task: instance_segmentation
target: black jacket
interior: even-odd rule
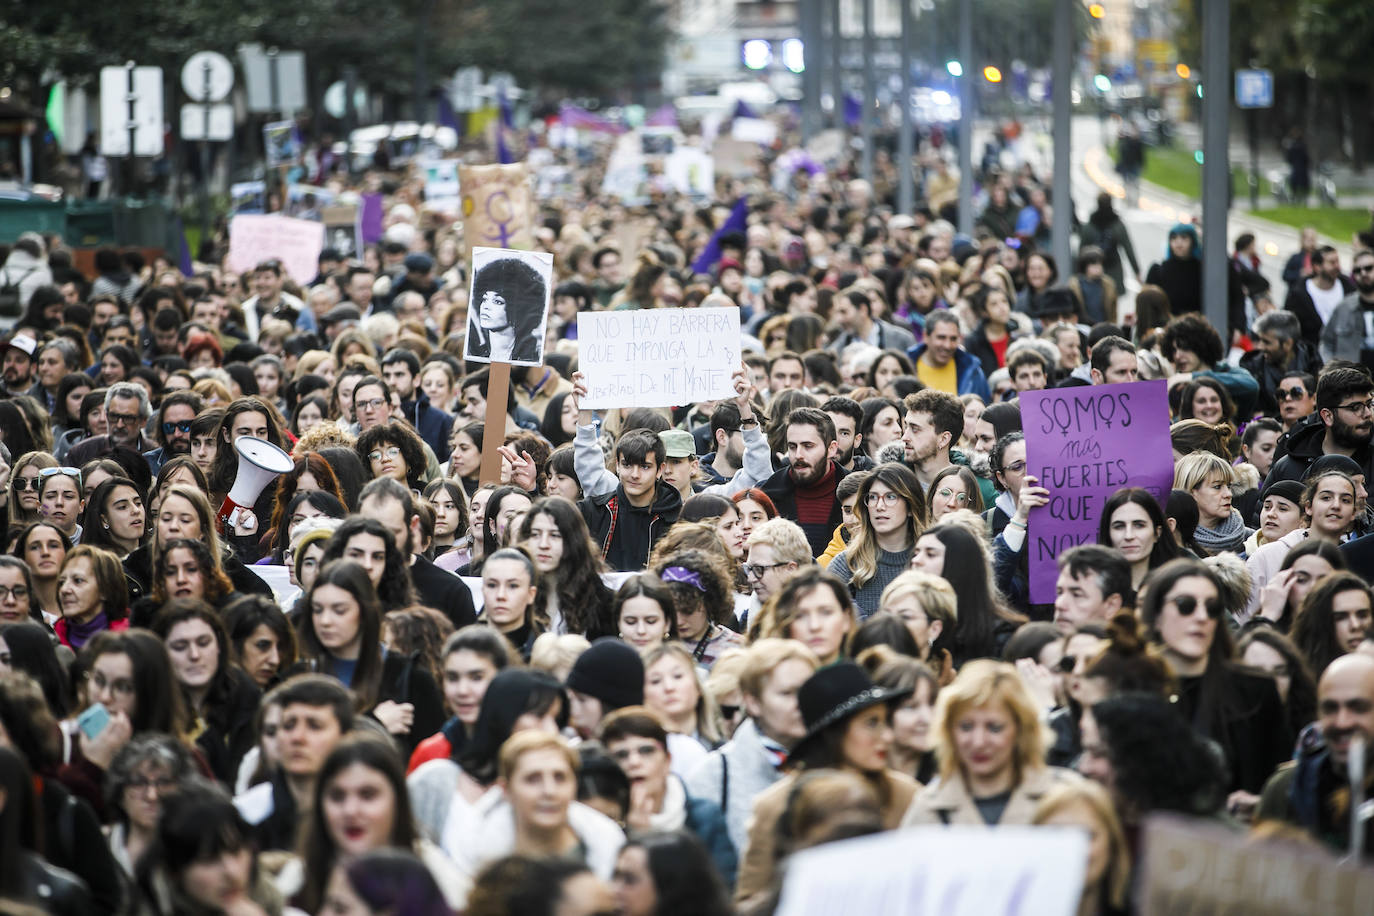
[[[423,392],[419,390],[416,399],[402,402],[402,413],[425,443],[429,445],[439,462],[448,461],[451,453],[449,441],[455,418],[441,409],[433,406]]]
[[[1309,343],[1315,348],[1320,344],[1320,337],[1324,322],[1317,310],[1311,296],[1306,289],[1306,281],[1291,286],[1284,302],[1284,309],[1296,315],[1300,323],[1302,340]],[[1354,291],[1354,284],[1342,275],[1337,279],[1343,291],[1343,297]]]
[[[1257,408],[1267,415],[1276,416],[1278,412],[1277,392],[1281,379],[1294,372],[1305,372],[1315,377],[1319,374],[1323,361],[1315,345],[1304,339],[1298,339],[1287,368],[1281,369],[1266,361],[1263,351],[1256,349],[1245,353],[1239,360],[1240,367],[1251,374],[1259,385]]]
[[[772,500],[780,516],[797,522],[806,534],[813,556],[820,557],[829,545],[835,529],[842,522],[842,514],[838,500],[833,500],[829,517],[824,524],[804,524],[799,521],[795,493],[795,484],[790,475],[790,465],[786,465],[777,471],[759,486]],[[842,466],[832,461],[836,486],[848,473]]]
[[[1218,743],[1224,752],[1231,777],[1230,790],[1240,789],[1257,794],[1277,767],[1292,756],[1293,742],[1285,711],[1272,678],[1265,675],[1252,674],[1235,667],[1227,667],[1214,686],[1215,695],[1209,704],[1203,696],[1205,677],[1180,678],[1178,708],[1198,733]]]
[[[378,702],[390,700],[399,704],[410,703],[414,706],[412,726],[408,734],[392,736],[402,748],[402,759],[407,760],[420,742],[439,731],[445,720],[442,693],[434,678],[417,656],[408,656],[395,652],[387,652],[384,657]]]
[[[73,795],[56,779],[44,777],[38,799],[42,812],[42,831],[45,856],[49,863],[73,873],[83,882],[89,892],[87,912],[99,916],[122,912],[129,892],[119,866],[112,854],[96,814],[86,802]]]
[[[964,338],[964,349],[980,360],[985,375],[989,376],[994,372],[1001,368],[994,350],[986,335],[986,322],[980,322],[976,328]],[[1014,319],[1009,319],[1007,328],[1008,338],[1007,342],[1008,346],[1015,339],[1017,331],[1020,330],[1018,322]]]
[[[1276,452],[1276,459],[1266,479],[1266,483],[1282,480],[1303,480],[1313,462],[1324,454],[1323,447],[1327,429],[1319,413],[1315,413],[1298,422],[1288,434],[1280,439]],[[1367,445],[1352,457],[1364,470],[1366,480],[1374,480],[1374,449]]]
[[[17,870],[22,889],[18,899],[36,906],[38,911],[56,916],[85,916],[93,911],[90,892],[80,878],[71,872],[49,864],[32,852],[20,850],[16,859],[5,863],[5,868]]]
[[[428,559],[417,555],[409,569],[419,604],[441,611],[458,629],[476,622],[476,614],[471,592],[460,578],[438,567]]]
[[[615,571],[636,571],[644,568],[655,543],[678,519],[682,504],[681,496],[675,488],[660,482],[656,484],[654,499],[648,510],[636,510],[630,506],[622,484],[618,485],[613,492],[581,500],[578,505],[592,537],[600,549],[608,566]],[[646,543],[628,543],[625,534],[625,513],[648,513]]]

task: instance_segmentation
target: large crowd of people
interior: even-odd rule
[[[26,232],[4,262],[31,265],[4,335],[0,417],[0,897],[61,914],[768,914],[777,907],[791,856],[830,842],[917,826],[1071,825],[1092,835],[1079,914],[1135,913],[1148,817],[1162,811],[1247,828],[1280,822],[1289,841],[1344,854],[1351,839],[1352,758],[1374,740],[1374,512],[1366,498],[1374,460],[1374,250],[1358,249],[1346,280],[1334,251],[1307,243],[1293,258],[1286,297],[1238,281],[1226,329],[1203,317],[1196,226],[1176,226],[1163,260],[1144,271],[1108,196],[1084,225],[1076,264],[1056,264],[1044,245],[1056,212],[1029,171],[984,176],[978,232],[957,235],[941,206],[894,214],[888,187],[818,173],[781,183],[721,180],[722,200],[749,193],[745,229],[721,231],[726,212],[659,190],[634,213],[597,193],[593,168],[573,201],[541,201],[532,235],[555,264],[543,358],[514,370],[504,396],[485,363],[463,362],[470,275],[461,226],[426,210],[417,174],[366,175],[385,195],[383,236],[353,260],[326,248],[313,278],[295,278],[275,259],[236,274],[215,244],[190,274],[134,251],[96,250],[90,274],[60,239]],[[1053,604],[1031,602],[1027,544],[1054,485],[1030,472],[1018,396],[1029,390],[1167,380],[1175,474],[1167,498],[1127,486],[1104,504],[1095,537],[1060,556]],[[743,327],[732,398],[660,408],[587,409],[575,318],[590,309],[734,308]],[[241,473],[235,443],[249,436],[284,449],[294,464],[227,522],[218,510]],[[1126,310],[1122,258],[1146,284]],[[636,251],[619,247],[629,217],[648,227]],[[500,476],[481,474],[496,447]]]

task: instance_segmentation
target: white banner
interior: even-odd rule
[[[683,406],[701,401],[735,397],[731,376],[741,363],[739,312],[733,308],[706,308],[702,309],[649,309],[603,312],[583,312],[578,315],[579,368],[586,376],[588,395],[580,406],[588,408]]]
[[[320,253],[324,245],[325,232],[323,223],[271,214],[238,214],[230,220],[229,266],[232,270],[242,273],[252,270],[262,261],[274,258],[280,260],[286,271],[298,284],[306,284],[318,274]]]

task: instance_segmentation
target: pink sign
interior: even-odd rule
[[[263,261],[273,259],[280,260],[286,271],[299,285],[307,284],[317,276],[319,269],[319,256],[324,245],[325,227],[321,222],[293,218],[272,214],[238,214],[230,220],[229,267],[241,274],[252,270]]]
[[[1058,555],[1075,546],[1096,542],[1103,505],[1118,489],[1141,486],[1155,495],[1162,508],[1172,487],[1174,467],[1169,431],[1170,419],[1166,384],[1164,379],[1123,384],[1065,388],[1023,393],[1020,402],[1027,455],[1026,471],[1051,493],[1048,505],[1031,510],[1028,540],[1031,603],[1054,602]]]

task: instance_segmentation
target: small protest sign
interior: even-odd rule
[[[533,204],[526,166],[522,163],[501,165],[459,166],[465,242],[474,256],[477,247],[528,249],[534,247],[531,227]]]
[[[1151,815],[1144,829],[1143,877],[1139,913],[1185,913],[1200,916],[1244,913],[1248,916],[1305,916],[1309,914],[1368,913],[1374,898],[1374,868],[1343,864],[1324,847],[1277,840],[1258,842],[1224,825],[1169,815]]]
[[[343,259],[360,258],[362,250],[361,233],[359,225],[359,210],[356,204],[342,204],[323,208],[320,216],[325,226],[326,246],[335,249]]]
[[[719,138],[714,142],[711,152],[716,172],[729,177],[737,177],[751,175],[756,171],[760,156],[760,146],[753,142],[729,138]]]
[[[454,197],[458,196],[460,192],[459,163],[457,159],[431,159],[420,162],[420,169],[424,182],[424,189],[426,200]]]
[[[589,408],[678,406],[735,396],[730,376],[740,365],[739,311],[735,309],[707,308],[699,309],[654,309],[583,313],[578,314],[579,367],[586,377],[588,395],[580,405]]]
[[[268,123],[263,128],[263,133],[267,166],[269,169],[294,164],[300,157],[300,144],[295,132],[294,122],[288,120]]]
[[[772,122],[764,119],[736,117],[732,122],[731,135],[734,140],[749,142],[769,146],[776,142],[778,130],[776,125]]]
[[[829,843],[796,853],[789,861],[777,916],[831,916],[835,914],[939,914],[943,916],[1072,916],[1078,909],[1088,852],[1087,831],[1060,828],[1003,826],[991,831],[983,827],[943,826],[890,831],[856,839]]]
[[[1026,471],[1050,492],[1049,504],[1030,511],[1028,541],[1031,603],[1051,603],[1054,599],[1058,555],[1075,546],[1096,541],[1101,511],[1112,494],[1123,487],[1144,487],[1164,506],[1172,486],[1173,470],[1167,389],[1163,379],[1122,384],[1066,388],[1024,392],[1020,397],[1027,456]]]
[[[371,244],[380,240],[384,233],[384,195],[379,192],[365,192],[360,195],[360,212],[359,221],[363,244]]]
[[[262,261],[275,258],[279,260],[293,280],[300,284],[308,284],[317,275],[319,254],[324,246],[325,226],[320,222],[270,214],[239,214],[232,218],[229,225],[230,239],[229,268],[240,273],[252,270]]]
[[[693,147],[680,147],[664,158],[664,176],[675,190],[685,195],[700,198],[709,198],[713,196],[714,188],[714,161],[710,155],[701,149]]]
[[[230,186],[230,214],[249,213],[263,213],[266,205],[266,186],[264,181],[252,181],[235,183]]]
[[[542,361],[545,341],[545,332],[551,295],[553,257],[551,253],[491,248],[473,248],[469,317],[464,353],[465,359],[480,362],[503,362],[515,365],[537,365]]]

